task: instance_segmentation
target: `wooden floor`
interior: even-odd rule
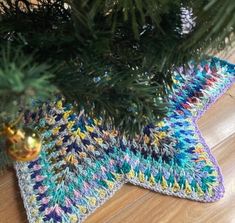
[[[168,223],[235,223],[235,84],[231,89],[222,96],[204,115],[199,121],[199,127],[207,143],[212,149],[214,155],[217,159],[221,167],[224,177],[226,193],[223,199],[215,203],[205,204],[177,198],[166,196],[143,189],[136,186],[126,185],[119,191],[103,206],[87,219],[86,223]],[[27,222],[25,213],[17,184],[17,180],[14,172],[11,168],[4,175],[0,177],[0,223],[22,223]],[[229,54],[228,60],[235,63],[235,52]]]

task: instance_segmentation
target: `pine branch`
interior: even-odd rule
[[[12,124],[12,122],[16,120],[20,113],[24,112],[24,110],[31,108],[33,98],[34,99],[41,98],[41,100],[47,99],[53,95],[56,91],[56,87],[49,83],[53,76],[49,71],[51,69],[48,65],[44,64],[38,64],[34,62],[32,57],[25,56],[20,49],[13,49],[9,43],[6,47],[2,47],[0,55],[0,102],[1,100],[0,109],[0,132],[4,132],[3,131],[4,124]],[[1,134],[0,142],[1,146],[0,151],[0,174],[6,167],[11,165],[12,161],[7,155],[5,151],[5,136]],[[18,128],[24,123],[21,123],[16,127]]]
[[[94,117],[101,116],[108,125],[112,124],[121,131],[125,131],[127,130],[126,126],[129,126],[128,130],[129,135],[135,133],[141,129],[144,125],[148,124],[150,119],[154,122],[158,121],[166,112],[165,108],[166,104],[161,97],[164,95],[163,87],[156,82],[154,79],[140,71],[139,68],[127,67],[121,70],[113,66],[109,68],[106,64],[101,68],[101,64],[98,60],[90,60],[90,63],[86,64],[81,64],[80,68],[76,70],[77,64],[74,68],[72,73],[69,73],[69,79],[61,73],[61,76],[55,77],[61,81],[57,81],[59,89],[68,100],[73,101],[75,97],[79,103],[77,106],[78,110],[85,109],[86,113]],[[69,71],[72,67],[67,67]],[[89,76],[89,82],[87,81],[88,77]],[[141,77],[138,75],[142,73]]]
[[[186,38],[184,42],[178,48],[183,51],[187,51],[192,49],[196,49],[198,55],[196,58],[209,51],[218,51],[225,50],[227,46],[231,45],[231,43],[235,40],[234,36],[235,24],[235,2],[231,0],[212,0],[203,5],[200,5],[194,8],[194,17],[196,21],[195,26],[190,34]]]
[[[0,102],[1,100],[0,109],[0,119],[1,123],[8,123],[11,121],[15,120],[20,110],[29,108],[33,98],[42,98],[42,100],[47,98],[55,92],[57,89],[50,84],[50,80],[54,76],[49,72],[50,68],[47,64],[38,64],[34,62],[32,57],[25,56],[20,49],[13,49],[9,43],[8,46],[1,49],[0,60]]]
[[[88,0],[84,1],[78,0],[41,0],[33,4],[26,0],[22,0],[20,5],[15,0],[1,2],[2,14],[0,24],[0,44],[4,45],[10,41],[14,49],[20,47],[25,55],[30,57],[34,53],[34,62],[38,64],[54,64],[56,70],[49,68],[48,72],[54,74],[54,78],[50,79],[50,85],[57,86],[61,93],[70,101],[76,101],[79,109],[85,108],[87,113],[92,116],[100,116],[105,120],[124,131],[137,132],[147,123],[154,122],[159,118],[163,117],[166,111],[167,96],[172,84],[173,69],[178,66],[186,64],[192,58],[196,60],[206,56],[209,48],[220,49],[225,47],[224,37],[230,37],[234,29],[234,0],[190,1],[162,1],[151,0],[147,1],[135,0]],[[183,8],[192,11],[191,16],[187,21],[182,21]],[[187,27],[187,31],[181,27]]]

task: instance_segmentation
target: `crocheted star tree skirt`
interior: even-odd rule
[[[130,139],[119,135],[117,131],[113,131],[104,126],[101,120],[90,118],[83,114],[78,115],[72,110],[72,105],[66,104],[61,99],[55,102],[41,104],[36,111],[26,114],[26,124],[38,130],[42,136],[43,142],[43,148],[39,158],[34,161],[26,163],[17,163],[16,168],[22,195],[27,213],[29,222],[33,223],[48,222],[64,222],[73,223],[82,221],[116,192],[126,182],[141,186],[160,193],[203,202],[212,202],[221,198],[224,192],[223,181],[220,169],[199,131],[196,122],[203,113],[235,80],[235,66],[219,59],[214,58],[197,65],[191,62],[190,67],[186,72],[181,67],[175,71],[174,86],[174,92],[170,97],[170,108],[164,121],[146,126],[138,137]]]

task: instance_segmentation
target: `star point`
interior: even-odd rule
[[[35,127],[41,134],[44,142],[42,152],[37,160],[27,163],[17,163],[16,168],[23,197],[28,216],[29,222],[81,222],[98,207],[102,204],[127,182],[164,194],[205,202],[212,202],[222,198],[224,191],[222,175],[215,159],[197,127],[197,120],[214,101],[233,83],[235,74],[235,66],[217,59],[212,59],[197,65],[191,62],[188,70],[179,69],[175,72],[174,83],[174,92],[169,97],[170,107],[166,117],[159,123],[146,125],[139,137],[131,139],[121,136],[115,131],[110,130],[103,126],[101,120],[87,118],[85,114],[79,115],[71,111],[71,106],[64,103],[63,98],[47,105],[43,104],[33,112],[26,114],[26,124]]]

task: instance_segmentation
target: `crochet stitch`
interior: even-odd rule
[[[169,97],[169,109],[166,117],[161,122],[147,125],[140,135],[133,139],[122,136],[116,131],[109,128],[103,124],[102,120],[89,118],[83,113],[77,114],[73,110],[73,105],[63,103],[63,99],[53,102],[41,104],[36,111],[27,113],[25,117],[26,124],[37,129],[42,136],[43,142],[42,152],[37,160],[26,163],[16,163],[16,169],[22,196],[30,223],[53,222],[73,223],[82,221],[116,192],[124,183],[129,182],[161,193],[203,202],[212,202],[222,198],[224,191],[222,175],[218,165],[201,135],[196,123],[198,119],[214,101],[228,89],[235,80],[235,66],[219,59],[213,58],[198,65],[192,62],[189,63],[189,69],[178,68],[175,72],[173,93]]]

